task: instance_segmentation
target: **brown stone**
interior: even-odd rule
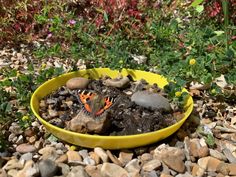
[[[35,135],[35,131],[31,128],[26,128],[28,129],[24,130],[24,134],[26,137],[30,137]]]
[[[36,147],[32,145],[28,144],[24,144],[26,143],[22,144],[21,144],[16,147],[16,151],[22,153],[32,152],[36,151]]]
[[[200,147],[198,150],[198,157],[200,158],[205,157],[209,155],[209,150],[207,146],[202,146],[204,147]]]
[[[230,169],[229,171],[229,167],[227,163],[222,163],[224,162],[220,163],[217,167],[217,170],[216,171],[221,173],[226,176],[227,174],[228,176]]]
[[[91,116],[86,114],[85,113],[84,111],[80,111],[76,116],[66,123],[66,128],[75,132],[82,133],[97,133],[97,134],[101,133],[105,130],[106,130],[109,125],[109,121],[107,112],[103,113],[99,118],[100,119],[93,119],[95,118]]]
[[[208,156],[209,152],[209,150],[207,146],[206,145],[202,146],[201,147],[200,140],[198,139],[193,139],[189,140],[189,138],[187,142],[185,139],[185,143],[187,144],[189,151],[190,155],[197,158],[199,157],[200,158]]]
[[[73,165],[77,165],[82,164],[82,158],[77,151],[69,150],[68,152],[67,150],[67,154],[66,152],[68,159],[68,164]]]
[[[204,174],[205,170],[198,165],[196,164],[194,164],[192,170],[192,175],[195,176],[202,177]]]
[[[210,156],[208,163],[207,170],[210,171],[216,171],[217,167],[220,163],[224,163],[223,162],[215,158],[211,157]]]
[[[185,157],[183,150],[177,148],[171,147],[170,147],[166,149],[162,149],[161,154],[161,160],[170,168],[178,172],[183,173],[185,170],[185,165],[183,161]]]
[[[95,162],[96,165],[100,163],[101,159],[100,158],[95,152],[91,151],[92,152],[89,152],[90,159],[91,157]]]
[[[86,88],[90,81],[89,80],[89,79],[81,77],[74,77],[76,78],[69,79],[66,83],[66,87],[70,89],[82,89]]]
[[[207,170],[208,171],[215,171],[217,170],[217,166],[221,163],[223,163],[223,162],[213,157],[209,156],[205,157],[204,157],[198,160],[198,165],[202,168]]]
[[[115,164],[111,163],[103,163],[101,170],[101,172],[102,176],[107,177],[128,177],[129,175],[127,171],[121,167]]]
[[[236,164],[230,164],[228,165],[229,171],[229,175],[236,175]]]
[[[67,154],[64,154],[62,155],[55,160],[56,163],[63,163],[67,162],[68,159]]]

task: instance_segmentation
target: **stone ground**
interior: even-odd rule
[[[98,147],[91,149],[77,147],[61,141],[46,132],[43,126],[35,119],[29,128],[22,130],[17,122],[13,122],[7,131],[1,126],[2,132],[9,133],[8,141],[12,144],[7,151],[0,153],[0,177],[26,177],[35,176],[50,177],[54,176],[67,177],[73,177],[77,176],[84,177],[156,177],[166,177],[215,176],[219,177],[228,176],[236,176],[236,110],[235,103],[220,102],[206,95],[204,90],[195,89],[190,91],[194,96],[194,110],[192,114],[178,132],[165,140],[148,146],[132,149],[112,150],[108,150]],[[62,66],[67,70],[71,69],[73,64],[80,68],[84,68],[83,62],[74,63],[70,60],[61,60],[58,58],[51,58],[47,60],[35,61],[26,46],[21,45],[19,50],[5,48],[0,51],[0,68],[5,67],[10,67],[18,70],[22,73],[27,72],[27,63],[32,62],[39,68],[43,62],[46,67],[53,66],[58,67]],[[0,73],[0,80],[5,79]]]

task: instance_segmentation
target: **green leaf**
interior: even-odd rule
[[[219,36],[225,33],[224,31],[214,31],[214,33],[218,36]]]
[[[105,22],[108,22],[108,16],[106,12],[104,11],[103,15],[104,17]]]
[[[204,6],[202,5],[197,5],[196,7],[196,11],[199,13],[203,12],[204,8]]]
[[[191,6],[196,8],[197,6],[201,4],[204,0],[197,0],[193,1],[193,3],[191,5]]]

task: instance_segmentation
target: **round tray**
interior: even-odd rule
[[[66,84],[67,80],[76,77],[83,77],[95,79],[99,79],[103,75],[107,75],[113,78],[118,76],[119,71],[106,68],[96,68],[94,69],[82,70],[61,75],[46,82],[36,89],[31,98],[31,108],[34,114],[39,120],[46,128],[50,132],[57,137],[69,143],[89,148],[100,147],[107,149],[119,149],[132,148],[147,145],[156,142],[165,138],[169,136],[178,130],[188,117],[193,109],[193,101],[191,96],[189,96],[186,102],[184,116],[181,120],[174,124],[168,127],[161,129],[157,131],[146,133],[133,135],[117,136],[108,136],[94,135],[78,133],[63,129],[53,125],[48,122],[39,116],[39,103],[41,99],[48,95],[53,91]],[[157,83],[160,88],[162,88],[169,83],[167,81],[163,76],[156,74],[148,72],[137,70],[127,69],[123,69],[120,73],[124,76],[130,75],[135,80],[145,79],[149,84]],[[188,90],[183,89],[184,92]]]

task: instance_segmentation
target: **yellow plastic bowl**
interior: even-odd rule
[[[162,129],[157,131],[146,133],[133,135],[119,136],[105,136],[85,134],[78,133],[66,130],[53,125],[49,123],[39,116],[39,103],[41,99],[48,95],[53,91],[66,84],[67,80],[68,80],[74,77],[84,77],[88,78],[99,79],[103,75],[107,75],[113,78],[117,77],[118,71],[105,68],[96,68],[92,69],[84,70],[68,73],[52,79],[48,81],[43,84],[34,92],[32,96],[30,105],[32,110],[35,115],[46,128],[50,132],[60,139],[73,144],[89,148],[100,147],[107,149],[117,149],[132,148],[147,145],[156,142],[165,138],[169,136],[178,130],[188,117],[192,111],[193,107],[193,101],[191,96],[189,96],[186,104],[185,109],[184,118],[178,122],[171,126]],[[137,70],[127,69],[123,69],[121,73],[122,75],[127,76],[128,74],[132,76],[134,80],[144,79],[151,84],[157,83],[159,87],[163,88],[168,83],[166,79],[162,76],[153,73]],[[183,91],[187,91],[184,88]]]

